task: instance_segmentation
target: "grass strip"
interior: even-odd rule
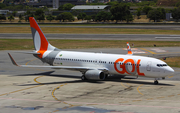
[[[180,69],[180,64],[179,60],[180,62],[180,57],[171,57],[169,58],[165,58],[167,59],[162,61],[166,62],[169,66],[174,67],[179,67]],[[162,59],[161,58],[161,60],[162,60]]]
[[[180,34],[180,32],[177,30],[165,30],[149,29],[133,29],[111,28],[84,28],[72,27],[74,28],[70,27],[62,27],[64,28],[58,27],[43,27],[41,28],[44,33],[63,33],[80,34],[178,34],[176,35]],[[31,33],[31,31],[30,27],[0,27],[0,33]]]
[[[129,45],[134,44],[134,47],[153,47],[155,43],[157,47],[179,47],[180,45],[180,41],[142,41],[124,40],[69,40],[65,39],[61,40],[57,39],[49,39],[48,41],[54,46],[60,49],[72,49],[89,48],[126,48],[126,42],[128,42],[131,44]],[[31,39],[0,39],[0,50],[32,50],[34,49],[33,40]]]
[[[128,42],[131,44],[129,45],[134,44],[134,47],[153,47],[153,46],[155,43],[157,47],[178,47],[180,46],[180,42],[172,41],[139,41],[117,40],[113,41],[115,40],[110,41],[112,40],[64,40],[50,39],[49,42],[54,46],[61,49],[72,49],[89,48],[126,48],[126,42]],[[34,50],[33,40],[31,39],[0,39],[0,50]],[[173,67],[180,67],[180,57],[174,57],[172,58],[166,58],[165,62],[170,66]]]

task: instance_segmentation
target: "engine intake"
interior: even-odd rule
[[[86,79],[93,80],[104,80],[105,78],[105,73],[99,70],[88,70],[85,74]]]

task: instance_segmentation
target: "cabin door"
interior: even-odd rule
[[[150,61],[148,61],[147,64],[146,70],[149,71],[151,71],[151,66],[152,62]]]

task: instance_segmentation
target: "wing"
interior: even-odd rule
[[[66,69],[70,70],[79,71],[83,72],[89,70],[96,70],[94,69],[98,70],[96,69],[101,70],[105,72],[109,71],[108,70],[107,68],[98,68],[86,67],[82,67],[68,66],[48,66],[34,65],[18,65],[10,54],[9,52],[8,54],[13,64],[20,67],[26,67],[41,68],[45,68],[60,69]]]

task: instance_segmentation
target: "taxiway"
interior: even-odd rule
[[[46,65],[31,55],[18,53],[14,53],[14,51],[1,51],[0,52],[0,113],[18,113],[20,112],[33,113],[98,113],[110,112],[117,113],[115,112],[142,113],[153,113],[151,112],[167,113],[171,112],[175,113],[179,113],[180,109],[180,68],[173,68],[177,72],[172,75],[170,75],[164,80],[159,80],[159,85],[153,85],[153,79],[149,78],[140,78],[136,79],[130,76],[120,80],[120,77],[117,76],[111,77],[104,81],[80,81],[81,74],[80,72],[64,70],[55,70],[47,68],[23,68],[14,66],[11,62],[7,54],[9,52],[12,54],[17,63],[21,64]],[[178,56],[180,52],[178,52],[179,48],[178,47],[172,48],[174,47],[166,48],[137,48],[133,49],[134,53],[139,55],[154,56],[167,56],[172,55]],[[114,48],[110,49],[104,48],[106,49],[83,49],[73,50],[77,51],[81,51],[98,52],[119,54],[120,53],[125,54],[128,52],[123,48]]]
[[[154,34],[156,35],[150,34],[45,34],[48,39],[70,39],[87,40],[145,40],[158,41],[156,40],[165,41],[179,41],[180,39],[180,35],[160,35]],[[32,39],[32,34],[24,33],[0,33],[0,39]]]

